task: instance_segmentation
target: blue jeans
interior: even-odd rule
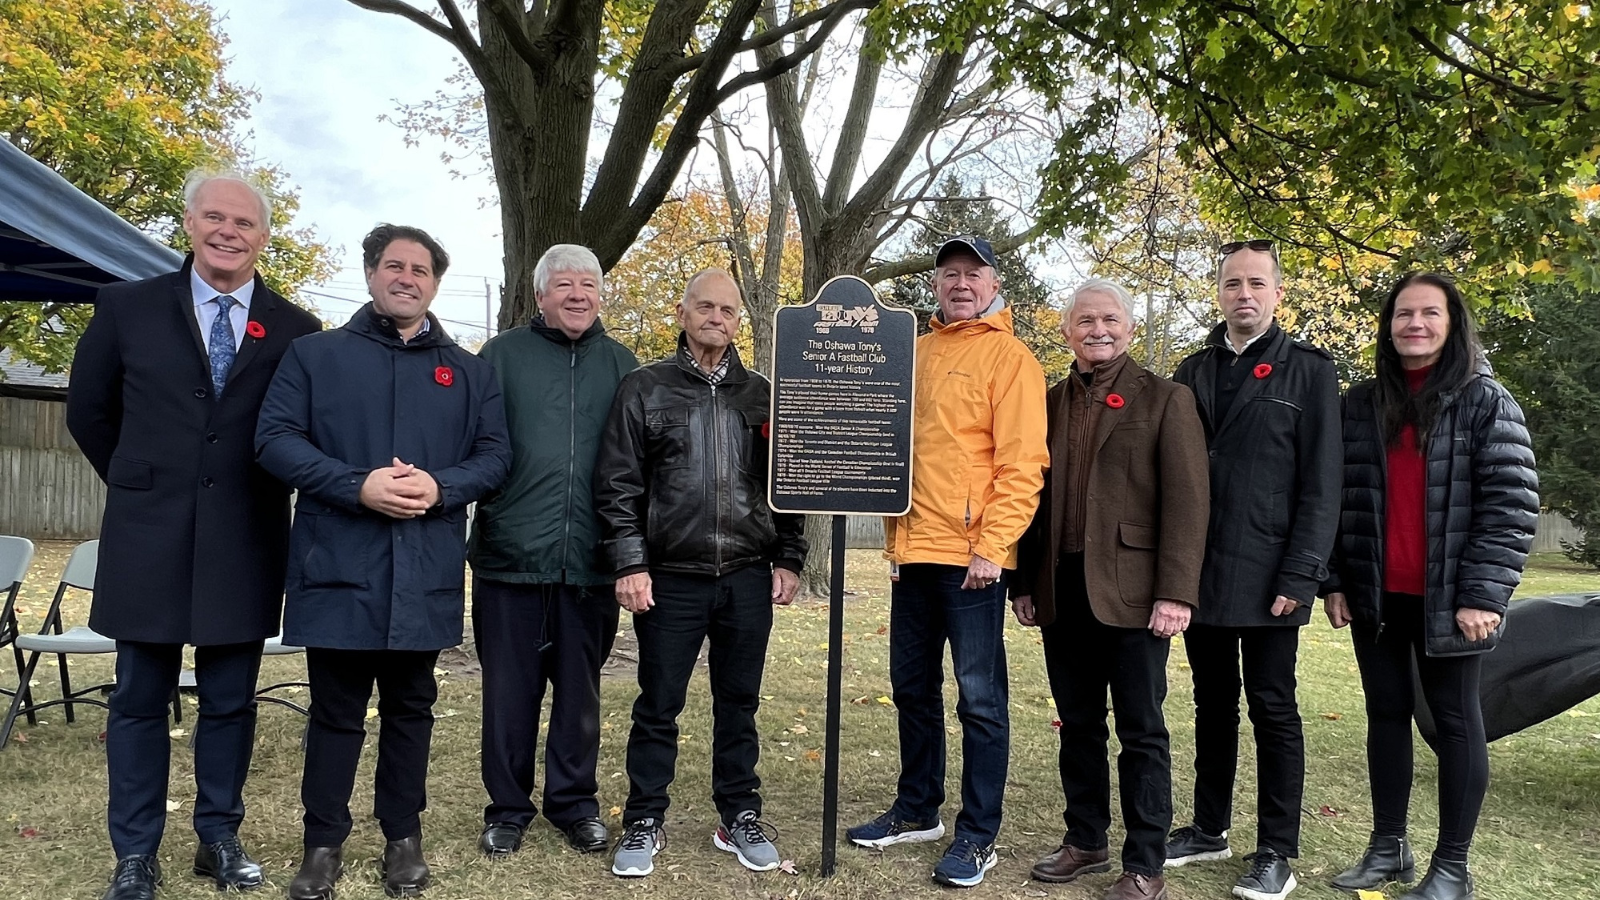
[[[900,566],[900,579],[891,587],[890,670],[899,727],[901,766],[894,811],[905,819],[926,823],[935,822],[944,799],[946,760],[943,685],[944,644],[949,642],[958,692],[957,715],[962,727],[962,809],[955,821],[955,835],[987,846],[995,840],[1000,826],[1009,752],[1008,678],[1002,635],[1006,618],[1005,576],[984,590],[962,590],[967,567],[941,564],[909,564]]]

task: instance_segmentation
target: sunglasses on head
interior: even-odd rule
[[[1271,252],[1276,258],[1277,252],[1275,241],[1268,239],[1255,239],[1244,241],[1235,241],[1222,244],[1219,249],[1219,257],[1226,257],[1243,249],[1247,249],[1258,252]]]

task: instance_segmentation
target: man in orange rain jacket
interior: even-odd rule
[[[885,520],[887,556],[899,570],[892,591],[890,668],[899,725],[901,764],[896,800],[886,813],[847,832],[853,843],[871,848],[938,839],[945,833],[938,811],[944,800],[946,746],[942,689],[944,645],[948,640],[959,690],[957,712],[963,731],[962,809],[955,821],[955,837],[932,873],[936,882],[959,887],[975,886],[993,866],[1009,752],[1008,681],[1002,636],[1006,613],[1006,572],[1017,566],[1017,544],[1034,515],[1048,462],[1044,375],[1029,349],[1013,333],[1011,313],[1001,296],[994,253],[987,239],[966,234],[946,241],[937,252],[933,286],[939,306],[930,333],[917,339],[912,501],[908,515]]]

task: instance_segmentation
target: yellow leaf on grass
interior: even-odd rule
[[[888,706],[892,706],[892,700],[887,696],[880,696],[877,698],[877,702],[882,705]]]
[[[1358,900],[1385,900],[1385,895],[1380,891],[1368,890],[1364,889],[1357,892]]]
[[[367,709],[365,717],[368,720],[376,718],[378,714],[378,710],[375,707]]]

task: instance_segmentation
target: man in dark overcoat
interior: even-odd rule
[[[1150,373],[1126,355],[1134,327],[1131,296],[1120,284],[1096,278],[1079,287],[1062,314],[1062,331],[1075,357],[1070,373],[1049,392],[1047,401],[1050,465],[1038,512],[1021,544],[1012,605],[1020,624],[1040,626],[1048,678],[1060,721],[1059,767],[1066,801],[1066,833],[1059,848],[1034,863],[1033,878],[1058,884],[1111,869],[1107,832],[1111,819],[1106,700],[1109,692],[1120,749],[1117,764],[1125,838],[1121,851],[1122,873],[1106,892],[1106,900],[1165,900],[1164,843],[1172,816],[1170,746],[1163,715],[1169,640],[1187,628],[1198,602],[1208,505],[1203,433],[1189,389]]]
[[[254,462],[253,441],[257,413],[272,376],[292,339],[321,329],[319,321],[266,287],[255,265],[268,240],[271,211],[267,196],[237,173],[196,173],[186,185],[183,226],[194,248],[177,273],[101,289],[94,317],[77,346],[68,396],[68,429],[107,487],[90,626],[117,642],[116,677],[106,732],[109,831],[118,862],[106,900],[147,900],[161,879],[155,856],[165,826],[170,744],[167,719],[186,644],[194,644],[199,705],[195,736],[195,871],[228,888],[260,887],[263,873],[237,840],[244,811],[242,793],[254,739],[256,682],[263,642],[279,629],[289,524],[288,489]]]
[[[428,310],[449,257],[425,231],[383,224],[363,239],[363,263],[371,299],[343,326],[291,346],[263,404],[256,440],[261,464],[299,491],[291,543],[284,630],[285,642],[306,646],[311,702],[302,793],[306,855],[288,893],[297,900],[327,900],[341,871],[342,847],[352,828],[349,804],[362,745],[367,702],[376,683],[380,726],[374,810],[387,842],[381,862],[385,889],[391,897],[415,893],[425,888],[431,875],[422,854],[420,814],[426,805],[425,786],[437,685],[433,670],[441,650],[459,644],[463,638],[466,507],[503,482],[511,460],[500,388],[491,366],[455,344]]]
[[[1268,240],[1224,244],[1218,270],[1218,303],[1224,321],[1213,329],[1204,347],[1180,363],[1173,379],[1192,388],[1209,447],[1211,514],[1199,612],[1184,641],[1193,679],[1196,722],[1194,820],[1169,836],[1167,867],[1227,858],[1238,747],[1241,680],[1257,747],[1257,839],[1249,867],[1239,878],[1233,893],[1245,900],[1283,900],[1297,885],[1289,861],[1298,856],[1305,759],[1303,731],[1296,698],[1298,629],[1308,623],[1313,599],[1326,576],[1339,516],[1342,455],[1337,373],[1330,354],[1287,336],[1273,315],[1285,292],[1276,247]]]

